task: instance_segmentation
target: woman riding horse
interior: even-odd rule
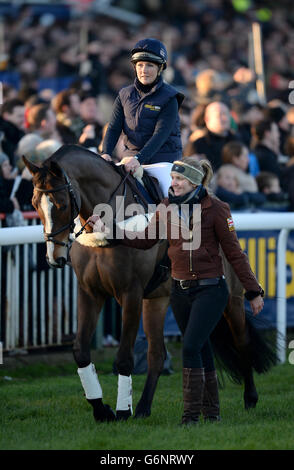
[[[122,132],[124,136],[124,147],[122,163],[127,171],[134,172],[140,165],[144,165],[147,172],[158,178],[164,195],[166,196],[169,186],[169,174],[172,162],[176,159],[180,159],[182,154],[182,147],[180,129],[180,123],[178,111],[184,96],[173,87],[163,81],[162,73],[166,66],[168,57],[165,45],[157,39],[148,38],[138,41],[131,52],[131,61],[134,66],[136,77],[133,84],[120,90],[119,94],[115,101],[111,118],[103,141],[102,158],[111,161],[111,155]]]

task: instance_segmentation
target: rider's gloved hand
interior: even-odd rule
[[[131,157],[125,157],[121,162],[122,165],[124,165],[125,169],[127,172],[131,172],[133,173],[140,165],[140,164],[137,158]]]
[[[102,154],[101,157],[107,161],[111,162],[112,161],[112,157],[108,154]]]

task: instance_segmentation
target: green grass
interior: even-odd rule
[[[143,420],[130,419],[126,422],[99,424],[94,421],[90,405],[86,402],[74,363],[60,366],[35,365],[14,369],[0,368],[0,450],[7,450],[111,450],[219,450],[248,449],[255,450],[268,449],[279,450],[294,449],[293,429],[294,415],[294,366],[288,363],[274,367],[267,375],[255,376],[259,397],[259,401],[256,408],[246,412],[243,404],[243,387],[233,384],[226,378],[225,388],[220,390],[221,409],[222,419],[220,423],[201,424],[187,429],[179,426],[182,409],[181,373],[179,345],[167,345],[173,357],[174,374],[160,378],[153,405],[151,417]],[[104,402],[110,404],[115,410],[117,385],[117,377],[111,374],[113,349],[102,365],[102,372],[99,376],[104,396]],[[134,408],[139,399],[145,381],[145,376],[133,376],[133,396]],[[4,376],[10,376],[13,380],[6,380]]]

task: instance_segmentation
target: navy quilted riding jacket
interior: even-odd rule
[[[120,90],[118,98],[116,102],[116,122],[110,122],[103,147],[103,153],[112,153],[113,146],[109,138],[112,132],[115,137],[115,130],[121,129],[124,134],[124,141],[125,147],[124,156],[138,155],[140,163],[148,164],[162,162],[171,162],[182,157],[182,147],[180,131],[180,122],[178,114],[178,109],[183,99],[183,95],[173,87],[163,81],[161,77],[156,84],[149,92],[145,93],[138,89],[135,83]],[[154,141],[152,146],[151,138]]]

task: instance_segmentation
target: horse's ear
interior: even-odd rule
[[[52,160],[49,165],[48,168],[49,170],[54,176],[58,177],[62,177],[63,175],[62,169],[56,161]]]
[[[30,161],[29,161],[23,154],[22,159],[25,165],[33,176],[40,171],[40,168],[36,165]]]

